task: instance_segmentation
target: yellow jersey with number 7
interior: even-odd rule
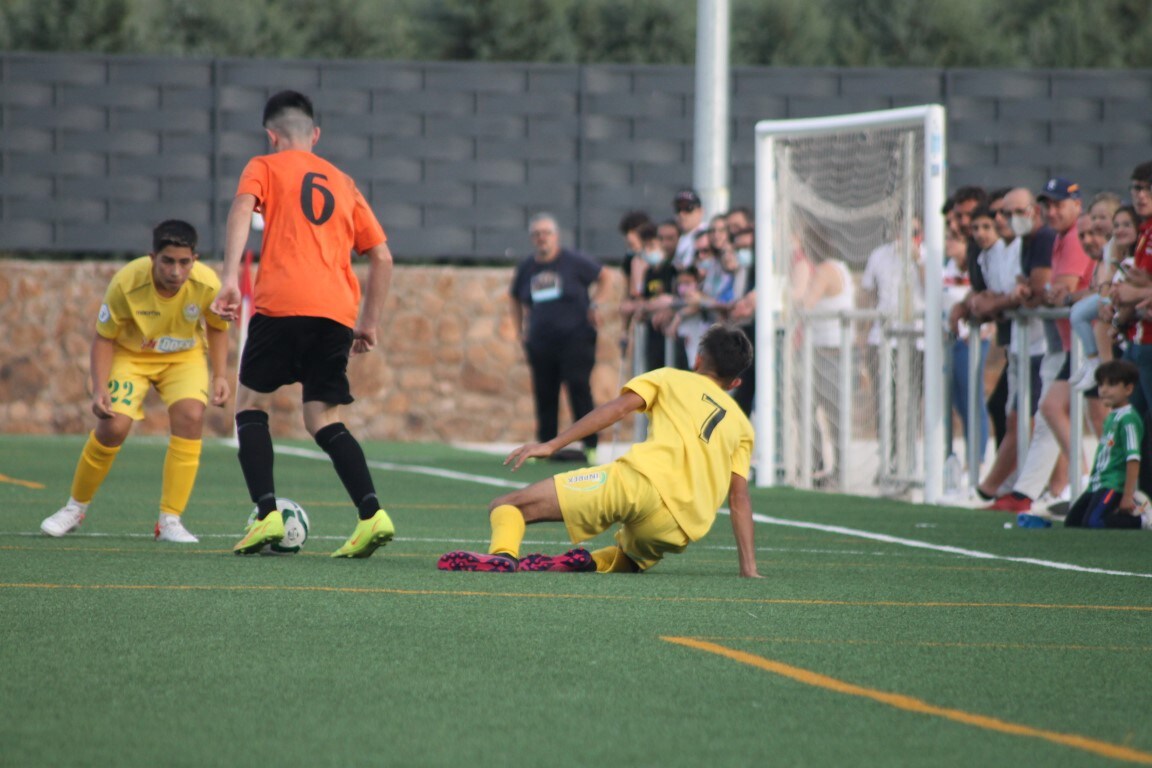
[[[672,515],[691,540],[698,540],[707,533],[728,493],[732,473],[748,478],[754,442],[754,434],[751,424],[736,402],[712,380],[694,372],[662,367],[634,378],[623,387],[623,392],[633,391],[645,401],[645,412],[649,418],[648,438],[619,459],[650,479]]]

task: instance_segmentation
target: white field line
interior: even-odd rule
[[[1017,563],[1058,570],[1105,575],[1142,578],[1152,578],[1152,573],[1131,572],[1098,568],[1041,559],[1009,556],[897,537],[853,528],[777,518],[756,513],[752,516],[757,523],[825,532],[917,549],[933,551],[960,557]],[[496,487],[516,489],[526,487],[526,483],[432,467],[368,460],[370,466],[381,469],[473,483]],[[276,453],[317,460],[329,460],[327,454],[316,450],[277,445]],[[152,534],[76,534],[71,536],[148,537]],[[438,541],[446,543],[473,543],[471,539],[410,539],[414,541]],[[230,537],[234,534],[208,534],[201,538]],[[342,537],[318,537],[318,540],[338,540]],[[1,535],[42,535],[22,532]],[[551,544],[556,542],[542,541],[524,543]],[[731,547],[703,547],[711,549],[731,549]],[[729,514],[728,508],[721,508],[720,513]],[[798,550],[761,550],[757,551],[802,551]],[[862,554],[840,551],[835,554]]]

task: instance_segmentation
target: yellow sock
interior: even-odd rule
[[[164,464],[160,504],[160,512],[180,516],[186,507],[194,486],[200,460],[202,441],[170,436]]]
[[[510,505],[502,505],[495,508],[490,514],[490,522],[492,530],[492,536],[489,554],[505,554],[519,558],[519,549],[525,532],[526,526],[522,513],[517,507]]]
[[[119,447],[108,447],[97,441],[94,431],[90,433],[82,452],[74,476],[71,492],[71,497],[77,501],[85,504],[91,502],[107,475],[120,449]]]
[[[596,564],[597,573],[636,573],[639,569],[635,562],[616,546],[609,546],[591,552],[591,556]]]

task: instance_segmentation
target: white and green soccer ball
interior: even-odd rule
[[[278,497],[276,501],[277,507],[282,513],[285,530],[285,535],[281,541],[267,544],[258,552],[262,555],[288,555],[298,553],[306,542],[309,532],[310,525],[308,516],[304,509],[294,501],[290,499]],[[256,520],[258,509],[254,509],[248,520],[248,525]]]

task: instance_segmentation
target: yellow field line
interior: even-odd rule
[[[969,725],[1006,734],[1040,739],[1114,759],[1152,765],[1152,753],[1145,752],[1075,734],[1068,734],[1035,728],[961,710],[936,706],[910,696],[885,692],[860,686],[753,654],[690,638],[664,636],[661,640],[718,655],[783,676],[802,683],[843,694],[867,698],[902,710],[939,717]]]
[[[7,483],[33,489],[44,489],[46,486],[40,483],[12,478],[4,474],[0,474],[0,483]]]
[[[1099,651],[1115,653],[1140,652],[1152,652],[1152,645],[1138,646],[1103,646],[1072,644],[1044,643],[972,642],[914,641],[842,639],[808,638],[769,636],[724,636],[722,637],[697,637],[696,640],[735,642],[779,643],[809,645],[886,646],[972,649],[1067,651]]]
[[[1076,610],[1122,612],[1152,612],[1152,606],[1094,605],[1078,604],[1069,605],[1021,603],[975,603],[876,601],[846,601],[802,599],[691,597],[557,593],[508,592],[477,590],[402,589],[378,587],[357,587],[286,585],[184,585],[40,583],[0,583],[0,589],[35,589],[197,591],[265,591],[278,590],[282,591],[426,596],[596,600],[619,602],[627,601],[720,604],[804,606],[885,607],[908,608],[1018,608],[1052,610]],[[532,577],[502,576],[486,577],[494,579],[513,578],[518,581],[531,580]],[[586,576],[591,580],[597,576]]]

